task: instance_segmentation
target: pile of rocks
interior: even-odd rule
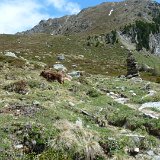
[[[126,77],[128,78],[137,77],[139,76],[139,72],[137,63],[135,59],[132,54],[133,53],[129,53],[126,62],[127,60],[127,73]]]

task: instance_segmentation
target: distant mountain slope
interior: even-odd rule
[[[125,0],[127,1],[117,2],[103,3],[97,6],[84,9],[81,12],[76,15],[66,16],[59,18],[45,20],[39,21],[41,22],[30,30],[25,31],[17,34],[23,34],[44,33],[54,34],[55,35],[60,34],[64,35],[65,34],[86,33],[100,33],[109,32],[112,30],[117,29],[126,25],[127,24],[132,23],[136,20],[142,20],[148,22],[152,22],[153,18],[154,17],[158,15],[160,8],[160,4],[151,0]]]

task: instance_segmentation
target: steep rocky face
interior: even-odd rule
[[[154,34],[150,34],[149,41],[149,45],[151,52],[152,53],[157,55],[160,56],[160,33],[156,34],[152,35]]]
[[[87,9],[83,9],[79,14],[70,16],[65,16],[60,18],[44,20],[30,30],[20,33],[19,34],[45,33],[56,34],[64,34],[85,33],[101,33],[110,32],[111,30],[118,29],[123,26],[127,24],[132,23],[136,20],[143,20],[148,22],[152,22],[153,16],[157,15],[160,7],[159,4],[150,0],[128,0],[120,2],[104,3],[103,3],[97,6],[88,8]]]
[[[151,23],[146,22],[142,21],[137,21],[133,24],[130,24],[126,26],[118,32],[119,38],[120,36],[121,42],[125,45],[126,43],[129,47],[130,44],[130,48],[128,48],[132,50],[137,49],[139,52],[139,50],[146,49],[147,51],[151,51],[151,53],[158,55],[160,52],[160,32],[160,23],[157,21],[155,21]]]

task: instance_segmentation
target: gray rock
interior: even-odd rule
[[[160,109],[160,102],[149,102],[147,103],[142,104],[142,106],[138,109],[141,110],[147,108],[151,108],[149,107],[154,108]]]
[[[7,52],[6,51],[5,56],[14,57],[12,58],[16,58],[18,57],[14,54],[16,53],[11,52]]]
[[[17,144],[19,145],[15,145],[14,148],[17,149],[22,149],[23,147],[23,145],[21,144]]]
[[[63,55],[58,55],[57,58],[57,60],[65,60],[65,56],[62,54]]]
[[[72,77],[77,77],[77,78],[81,76],[81,72],[79,71],[73,71],[67,74],[70,75]]]
[[[142,78],[138,77],[132,77],[131,80],[135,83],[139,83],[143,81]]]
[[[119,78],[121,79],[125,79],[126,78],[125,75],[120,75]]]
[[[36,100],[35,99],[32,103],[34,105],[38,105],[36,106],[40,105],[40,102]]]
[[[150,72],[154,70],[155,69],[151,67],[146,64],[143,64],[143,65],[139,67],[140,72],[141,71]]]
[[[155,155],[153,151],[151,150],[150,150],[146,153],[150,156],[154,156]]]
[[[69,102],[69,106],[74,107],[76,105],[72,102]]]
[[[54,67],[53,68],[59,71],[66,71],[68,69],[62,64],[56,64],[52,66]]]
[[[154,160],[160,160],[160,155],[156,156],[154,156]]]
[[[160,33],[156,34],[150,34],[149,41],[149,46],[152,53],[156,55],[160,55]]]
[[[146,90],[150,90],[151,88],[150,82],[149,82],[146,84],[145,85],[142,89]]]

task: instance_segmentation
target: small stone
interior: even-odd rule
[[[111,95],[115,95],[114,92],[110,92],[109,94]]]
[[[121,79],[125,79],[125,75],[120,75],[119,79],[120,78]]]
[[[132,96],[136,96],[137,94],[136,93],[132,93]]]
[[[32,140],[32,144],[35,145],[36,145],[37,141],[36,143],[36,140]]]
[[[40,102],[35,100],[31,103],[34,105],[38,105],[36,106],[40,105]]]
[[[69,106],[74,107],[76,105],[72,102],[69,102]]]
[[[4,152],[4,149],[2,148],[0,148],[0,152]]]
[[[149,82],[146,84],[145,85],[143,88],[145,90],[150,90],[151,89],[150,82]]]
[[[17,58],[17,55],[16,57],[15,53],[10,52],[6,52],[5,55],[5,56],[14,57],[12,58]]]
[[[154,156],[155,155],[153,151],[151,150],[150,150],[146,153],[150,156]]]
[[[82,128],[83,124],[81,119],[79,117],[77,121],[76,120],[76,125],[78,128]]]
[[[122,91],[125,91],[125,87],[123,85],[121,88]]]
[[[17,144],[19,145],[15,145],[14,148],[17,149],[22,149],[23,147],[23,145],[21,144]]]
[[[65,60],[65,56],[62,54],[57,56],[57,60],[62,60],[60,61]]]

